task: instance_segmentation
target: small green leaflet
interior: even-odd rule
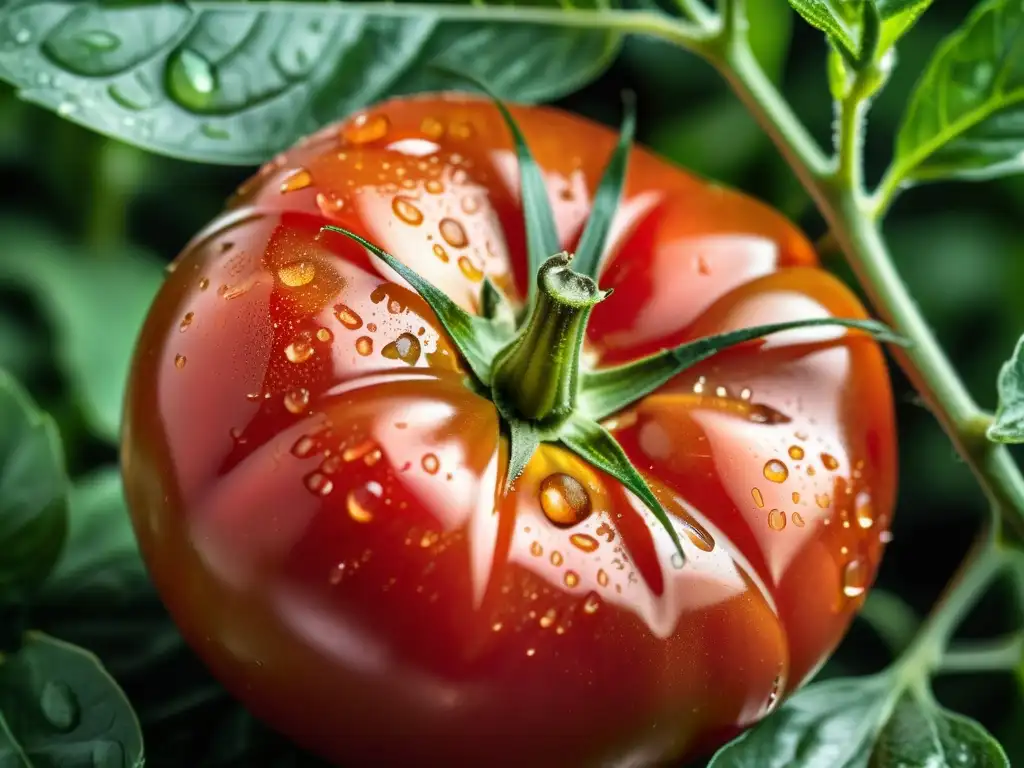
[[[358,235],[342,228],[329,225],[320,230],[339,233],[358,243],[387,264],[414,288],[433,310],[477,378],[484,384],[490,383],[490,365],[495,353],[507,341],[496,324],[485,318],[467,313],[445,294],[406,266],[395,257]]]
[[[39,411],[17,382],[6,371],[0,370],[0,554],[0,602],[19,602],[36,589],[51,571],[64,543],[68,522],[67,493],[68,485],[61,442],[55,425],[49,416]]]
[[[1017,0],[987,0],[974,10],[962,26],[945,40],[937,51],[912,95],[896,140],[895,159],[888,175],[898,184],[945,178],[984,180],[1024,169],[1024,53],[1024,6]]]
[[[1019,340],[1010,359],[1002,365],[997,381],[998,405],[994,423],[987,429],[987,435],[990,440],[1001,443],[1024,443],[1024,335]]]
[[[508,419],[509,443],[509,454],[505,485],[506,494],[513,486],[515,482],[526,467],[540,443],[541,437],[531,423],[519,420]]]
[[[605,249],[615,213],[619,205],[625,181],[629,156],[632,147],[636,124],[635,96],[630,92],[623,96],[625,114],[621,128],[618,142],[605,168],[603,175],[594,195],[589,216],[574,257],[574,270],[597,281],[599,276],[600,261]]]
[[[571,92],[598,75],[617,53],[623,36],[611,29],[530,23],[530,14],[559,13],[563,6],[553,0],[519,8],[483,8],[481,3],[440,3],[406,8],[400,3],[294,1],[282,3],[216,1],[106,3],[75,0],[6,0],[0,7],[0,78],[17,88],[21,97],[96,131],[155,152],[191,160],[223,164],[258,164],[329,122],[391,95],[440,90],[446,84],[426,66],[434,60],[486,80],[502,97],[527,102],[550,99]],[[604,6],[599,0],[582,0],[571,9],[597,10]]]
[[[1008,757],[999,743],[978,722],[938,706],[928,690],[911,688],[904,692],[876,742],[871,761],[872,768],[900,768],[904,766],[971,766],[975,768],[1010,768]]]
[[[835,326],[865,331],[878,341],[907,345],[907,341],[880,322],[872,320],[827,318],[811,318],[746,328],[694,340],[626,365],[594,371],[584,375],[580,400],[580,410],[596,421],[602,420],[650,393],[679,373],[724,349],[787,330],[819,326]]]
[[[0,662],[0,764],[14,768],[50,768],[54,766],[69,768],[141,768],[144,763],[142,736],[137,718],[124,694],[93,654],[40,633],[28,633],[21,650]]]
[[[603,427],[595,422],[579,416],[572,416],[560,429],[558,437],[566,446],[597,468],[615,478],[644,503],[668,533],[680,556],[686,558],[678,534],[669,517],[644,479],[632,464],[615,438]]]
[[[999,744],[977,723],[938,707],[927,690],[912,687],[904,691],[905,682],[896,674],[885,672],[867,677],[837,679],[811,685],[785,701],[774,714],[718,751],[707,768],[886,768],[968,765],[978,768],[1009,768],[1009,763]]]

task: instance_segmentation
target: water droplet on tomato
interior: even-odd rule
[[[761,492],[758,488],[754,487],[751,491],[752,497],[755,503],[758,508],[764,508],[764,502],[763,497]]]
[[[444,187],[443,183],[436,179],[430,179],[425,183],[424,187],[427,192],[433,194],[440,194],[444,191]]]
[[[280,184],[280,190],[281,194],[285,194],[297,191],[308,187],[312,182],[312,177],[308,170],[300,168],[291,172]]]
[[[543,548],[539,541],[535,541],[531,543],[530,550],[531,555],[539,557],[543,555]]]
[[[526,650],[526,654],[528,657],[532,657],[536,654],[536,649],[532,648],[530,648]]]
[[[357,339],[355,347],[359,355],[368,356],[373,352],[373,342],[371,338],[367,336],[362,336]]]
[[[353,330],[360,328],[362,325],[362,318],[347,306],[343,304],[337,304],[334,308],[335,317],[348,329]]]
[[[328,477],[319,471],[315,471],[306,476],[305,480],[305,484],[308,490],[315,495],[322,496],[327,496],[333,491],[334,487],[333,481]]]
[[[823,465],[827,470],[834,471],[839,467],[839,463],[837,459],[828,453],[822,453],[820,457]]]
[[[599,545],[598,540],[591,536],[586,534],[574,534],[570,536],[570,542],[576,547],[582,551],[587,552],[592,552],[598,549]]]
[[[432,453],[427,453],[422,457],[421,464],[423,469],[429,474],[435,474],[439,471],[440,463],[438,457]]]
[[[210,283],[209,279],[204,277],[199,280],[198,286],[200,290],[204,290],[208,289]]]
[[[862,492],[858,494],[855,505],[855,517],[860,528],[865,529],[871,528],[875,522],[872,502],[869,494]]]
[[[500,632],[503,627],[503,623],[499,621],[492,624],[491,628],[493,632]]]
[[[296,415],[301,414],[305,411],[308,406],[310,398],[310,392],[304,388],[297,388],[287,392],[284,397],[284,403],[287,410]]]
[[[194,317],[194,312],[187,312],[184,316],[180,323],[179,327],[179,331],[182,332],[186,331],[188,327],[192,324]]]
[[[458,260],[459,269],[466,278],[473,282],[478,282],[482,280],[484,276],[483,271],[473,264],[471,260],[465,256],[460,256]]]
[[[174,362],[176,368],[180,369],[179,370],[184,368],[187,362],[187,358],[181,354],[176,354]]]
[[[387,116],[382,114],[368,115],[364,113],[357,116],[346,126],[343,132],[344,139],[353,144],[364,144],[379,140],[386,136],[390,128],[390,122]]]
[[[479,197],[474,194],[468,194],[461,198],[460,203],[460,207],[464,213],[471,215],[478,211],[480,207]]]
[[[591,500],[584,486],[572,476],[562,473],[555,473],[545,478],[540,485],[540,501],[543,512],[551,522],[561,526],[572,526],[586,519],[592,512]]]
[[[316,337],[320,342],[325,343],[330,343],[333,339],[333,335],[328,328],[319,328],[316,333]]]
[[[599,610],[601,603],[600,597],[595,592],[590,592],[587,596],[583,604],[583,610],[585,614],[591,615],[595,613]]]
[[[767,712],[771,712],[777,704],[780,696],[782,678],[781,675],[777,675],[774,679],[771,691],[770,690],[766,708]]]
[[[772,482],[781,483],[787,479],[789,473],[788,468],[783,462],[776,459],[772,459],[765,464],[763,470],[764,477]]]
[[[606,542],[610,543],[614,541],[615,537],[615,531],[608,525],[607,521],[602,521],[601,525],[598,528],[595,533],[600,536],[606,536]]]
[[[370,523],[373,519],[373,511],[369,508],[368,504],[373,502],[368,498],[369,494],[365,489],[353,489],[348,495],[346,505],[349,517],[354,521],[358,523]]]
[[[457,220],[450,218],[443,218],[439,224],[439,231],[444,240],[451,246],[455,248],[465,248],[468,244],[468,239],[464,228]]]
[[[817,506],[822,509],[826,509],[830,506],[831,500],[829,494],[825,493],[816,494],[815,499]]]
[[[78,723],[80,716],[80,707],[77,698],[69,686],[62,682],[48,681],[42,688],[40,700],[40,708],[43,715],[50,724],[59,731],[66,732],[72,730]]]
[[[550,556],[550,560],[551,564],[555,566],[560,566],[564,562],[564,558],[560,552],[556,550],[552,552]]]
[[[563,582],[566,587],[573,588],[577,586],[579,582],[579,576],[576,572],[569,570],[564,574]]]
[[[867,570],[863,562],[858,559],[853,559],[844,567],[842,576],[843,592],[847,597],[855,598],[860,596],[866,591],[867,575]]]
[[[784,529],[787,523],[785,511],[772,508],[768,515],[768,524],[773,530],[780,531]]]
[[[317,450],[317,442],[311,437],[306,435],[299,438],[292,447],[291,452],[296,458],[307,458],[315,454]]]
[[[295,364],[300,364],[308,360],[315,354],[315,350],[309,339],[309,334],[305,332],[298,337],[286,346],[285,351],[285,355],[288,361]]]
[[[801,528],[805,526],[805,522],[802,516],[799,512],[793,512],[791,515],[791,519],[794,525]]]
[[[341,582],[344,577],[347,566],[345,562],[340,562],[332,570],[329,576],[329,583],[335,586]]]
[[[608,574],[602,569],[600,569],[597,574],[597,580],[599,585],[603,587],[608,586],[609,580]]]
[[[672,567],[678,570],[683,568],[685,564],[685,559],[682,554],[678,552],[674,552],[671,557],[670,560]]]
[[[422,223],[424,217],[422,211],[413,204],[413,201],[403,196],[394,196],[392,203],[392,208],[397,217],[409,225],[416,226]]]
[[[459,121],[455,121],[450,124],[448,131],[451,136],[457,139],[466,139],[472,136],[473,132],[472,126],[465,122]]]
[[[421,352],[421,346],[419,340],[412,333],[403,333],[398,338],[384,346],[381,351],[382,356],[389,359],[396,359],[404,362],[409,365],[414,365],[419,359]]]
[[[425,117],[421,123],[420,130],[427,136],[432,139],[437,139],[442,137],[445,131],[444,124],[437,119],[432,117]]]
[[[800,460],[804,458],[805,453],[803,448],[799,446],[794,445],[789,447],[788,452],[790,457],[795,460]]]
[[[800,503],[801,496],[799,492],[795,491],[790,495],[794,504],[796,504]]]
[[[555,622],[557,618],[557,614],[556,610],[552,608],[547,611],[540,617],[539,624],[541,628],[550,628]]]
[[[449,261],[449,257],[447,253],[443,247],[439,244],[434,244],[432,248],[433,254],[443,262],[447,263]]]

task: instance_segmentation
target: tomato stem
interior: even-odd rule
[[[506,416],[547,428],[557,426],[572,414],[576,406],[580,381],[580,354],[591,309],[611,292],[599,290],[594,280],[570,269],[571,255],[563,253],[549,258],[537,271],[537,294],[526,322],[512,341],[496,357],[492,370],[492,399]]]

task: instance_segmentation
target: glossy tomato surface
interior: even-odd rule
[[[510,494],[502,495],[505,449],[495,406],[467,387],[465,369],[426,303],[376,257],[322,226],[331,223],[353,230],[397,256],[469,310],[477,309],[484,274],[514,297],[526,295],[524,232],[515,155],[497,109],[473,97],[435,96],[390,101],[318,134],[266,166],[176,261],[140,335],[127,404],[123,466],[138,538],[157,587],[188,641],[221,679],[257,716],[339,765],[636,766],[663,764],[719,742],[761,718],[821,664],[843,634],[877,570],[894,504],[895,454],[891,393],[881,351],[870,338],[829,327],[791,331],[717,355],[606,422],[674,520],[687,556],[685,563],[648,510],[616,482],[559,447],[543,444]],[[695,337],[767,322],[826,316],[863,317],[865,312],[848,290],[818,267],[809,242],[784,218],[749,198],[698,179],[637,148],[600,280],[615,293],[593,311],[585,355],[591,366],[620,363]],[[605,128],[551,108],[512,108],[545,175],[564,248],[573,249],[616,136]]]

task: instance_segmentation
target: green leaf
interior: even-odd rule
[[[881,728],[897,694],[896,682],[887,673],[869,677],[836,679],[808,686],[789,698],[769,717],[717,752],[707,768],[868,768],[876,736]]]
[[[503,332],[510,340],[515,330],[515,313],[513,308],[505,295],[493,282],[489,277],[485,275],[481,292],[481,315],[492,322],[495,328]]]
[[[1001,443],[1024,443],[1024,335],[1019,340],[1010,359],[1003,364],[997,379],[998,405],[994,423],[987,429],[987,436],[990,441]]]
[[[116,465],[102,469],[74,484],[70,496],[70,525],[65,545],[55,568],[43,589],[43,596],[59,596],[67,602],[86,592],[101,595],[123,594],[145,584],[147,580],[124,498],[120,470]]]
[[[40,633],[29,633],[21,650],[0,662],[0,764],[14,768],[90,768],[97,766],[115,768],[141,768],[144,762],[142,736],[137,718],[124,694],[93,654]]]
[[[390,95],[440,90],[447,83],[427,66],[434,60],[488,82],[504,98],[527,102],[551,99],[571,92],[597,76],[616,54],[622,37],[613,30],[575,26],[567,14],[564,25],[531,24],[531,16],[559,13],[561,6],[554,0],[516,8],[503,4],[488,9],[475,2],[413,4],[360,2],[226,2],[217,0],[106,2],[74,0],[8,0],[0,12],[0,76],[18,88],[22,97],[99,132],[165,155],[221,164],[259,164],[326,123]],[[599,0],[584,0],[572,9],[596,10],[604,6]]]
[[[529,462],[541,441],[539,433],[530,423],[516,419],[507,420],[509,432],[509,456],[505,487],[506,493],[510,490]]]
[[[864,331],[877,340],[907,346],[907,341],[880,322],[869,320],[826,318],[812,318],[750,327],[698,339],[621,366],[588,372],[584,375],[580,395],[580,411],[596,421],[604,419],[653,391],[686,369],[724,349],[761,338],[777,332],[816,326],[837,326]]]
[[[913,92],[896,140],[895,159],[889,174],[894,183],[909,183],[945,178],[984,180],[1024,169],[1024,7],[1016,0],[988,0],[975,9],[963,25],[942,43]]]
[[[877,5],[882,21],[881,34],[879,44],[879,55],[883,55],[891,49],[893,45],[909,31],[921,16],[931,5],[934,0],[877,0]]]
[[[21,601],[43,581],[53,568],[65,539],[67,527],[67,479],[60,439],[52,419],[38,410],[28,396],[10,375],[0,369],[0,554],[0,602]]]
[[[578,416],[572,416],[561,428],[558,437],[561,442],[595,467],[615,478],[644,503],[668,533],[681,558],[686,558],[678,534],[669,517],[643,478],[635,468],[611,433],[594,421]]]
[[[1010,763],[1002,747],[980,724],[968,718],[940,707],[926,690],[910,689],[903,694],[878,738],[871,756],[871,768],[901,768],[905,766],[971,766],[975,768],[1010,768]]]
[[[621,126],[619,140],[611,155],[594,195],[589,217],[575,254],[573,268],[576,272],[597,280],[601,260],[615,213],[619,205],[626,175],[629,156],[635,135],[636,119],[635,96],[629,92],[623,96],[625,115]]]
[[[832,44],[846,57],[858,59],[860,49],[860,35],[859,22],[863,0],[789,0],[790,4],[806,21],[826,34]]]
[[[55,331],[59,364],[73,386],[73,394],[80,403],[90,428],[99,436],[113,442],[118,440],[124,389],[135,339],[163,277],[161,264],[148,254],[127,249],[97,255],[57,239],[32,224],[8,220],[0,222],[0,286],[7,284],[28,292],[44,311]]]
[[[430,306],[475,375],[484,384],[490,383],[490,366],[494,356],[505,340],[500,328],[486,318],[470,314],[460,307],[445,294],[406,266],[396,258],[360,236],[339,227],[328,225],[321,229],[342,234],[358,243],[382,260],[411,285]]]

